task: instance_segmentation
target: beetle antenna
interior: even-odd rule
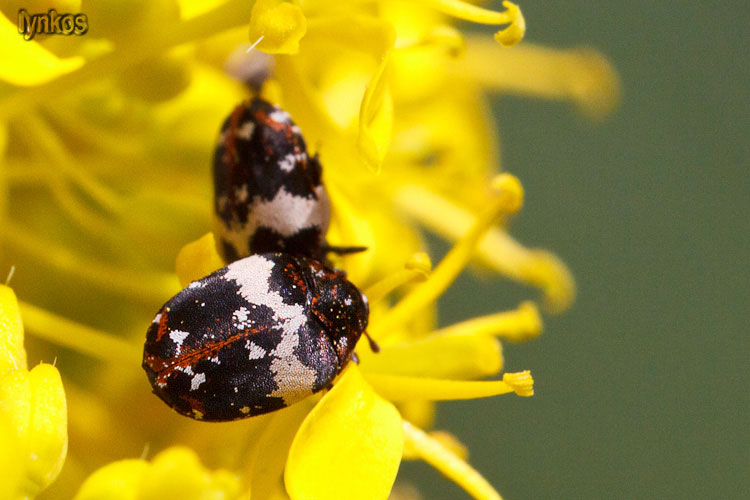
[[[339,254],[337,255],[342,255],[363,252],[369,249],[365,246],[336,246],[324,245],[322,248],[323,251],[327,253],[329,252]]]
[[[373,353],[378,353],[380,352],[380,348],[378,344],[371,338],[369,334],[365,331],[363,333],[367,339],[369,343],[370,348]]]

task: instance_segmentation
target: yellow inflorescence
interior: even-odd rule
[[[435,303],[467,265],[539,288],[544,312],[563,312],[575,298],[575,284],[565,264],[548,251],[528,248],[510,236],[509,224],[524,202],[520,180],[500,170],[496,134],[485,103],[485,93],[500,92],[570,100],[588,115],[600,118],[618,103],[617,77],[603,56],[588,49],[557,50],[521,43],[526,25],[520,7],[510,2],[484,8],[459,0],[380,1],[364,2],[262,0],[103,2],[51,2],[58,11],[85,9],[91,29],[83,36],[43,35],[27,43],[17,31],[15,5],[0,5],[0,82],[0,121],[2,266],[17,266],[13,284],[22,300],[19,307],[12,289],[0,285],[0,498],[153,499],[157,498],[288,499],[388,499],[401,459],[423,459],[478,499],[499,499],[499,495],[467,461],[467,449],[449,433],[419,429],[432,426],[436,401],[534,393],[530,372],[504,373],[502,341],[521,341],[540,335],[543,323],[536,302],[437,328]],[[376,355],[363,343],[358,348],[359,365],[349,364],[331,390],[274,413],[238,422],[210,425],[177,416],[151,395],[140,365],[144,331],[159,306],[183,286],[223,266],[211,233],[209,165],[217,130],[230,109],[248,96],[247,78],[262,95],[288,110],[302,130],[310,150],[319,155],[333,211],[328,240],[332,245],[368,247],[368,251],[330,258],[370,299],[369,333],[382,348]],[[423,231],[445,239],[453,248],[433,266],[424,250]],[[499,26],[494,38],[464,35],[452,24],[454,19]],[[28,369],[21,318],[34,338],[30,359],[58,359]],[[393,496],[414,497],[406,487]]]

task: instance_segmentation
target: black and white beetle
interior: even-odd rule
[[[237,106],[223,124],[213,160],[215,229],[220,253],[227,263],[256,253],[281,252],[324,260],[326,249],[325,237],[330,219],[330,205],[326,191],[321,182],[321,166],[317,156],[308,156],[305,140],[287,112],[259,98],[255,98]]]
[[[321,180],[322,168],[317,156],[308,156],[305,139],[286,111],[256,97],[237,106],[223,124],[213,158],[215,231],[219,252],[227,263],[257,253],[280,252],[309,257],[326,263],[326,252],[347,253],[363,251],[364,247],[333,247],[328,245],[325,238],[330,219],[330,201]]]
[[[238,106],[225,121],[214,157],[216,233],[222,257],[231,264],[189,285],[160,308],[148,330],[144,350],[143,366],[155,393],[178,413],[204,421],[230,421],[280,409],[328,387],[354,355],[354,347],[367,326],[369,311],[366,297],[340,272],[326,266],[326,253],[362,251],[362,247],[328,247],[325,238],[330,216],[329,200],[321,181],[321,166],[317,158],[308,156],[304,139],[286,112],[258,98]],[[378,347],[370,340],[372,350]]]
[[[205,421],[229,421],[269,412],[285,407],[329,386],[352,357],[355,346],[368,323],[368,304],[364,295],[338,271],[334,271],[314,259],[280,253],[270,253],[251,256],[237,261],[191,284],[166,303],[157,314],[148,330],[145,344],[143,366],[156,394],[179,413]]]

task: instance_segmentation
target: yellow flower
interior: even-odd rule
[[[415,287],[391,309],[372,301],[371,334],[382,341],[382,351],[374,355],[361,346],[361,367],[349,366],[334,386],[304,418],[296,431],[297,425],[273,425],[274,420],[286,422],[286,413],[266,417],[272,422],[262,434],[274,446],[258,447],[264,461],[271,455],[280,455],[286,491],[292,499],[315,498],[386,498],[393,484],[402,455],[423,458],[480,498],[494,498],[492,488],[463,461],[438,441],[429,437],[402,417],[390,402],[430,401],[484,397],[513,392],[526,397],[533,394],[533,382],[529,373],[505,374],[502,381],[485,382],[465,380],[498,374],[502,366],[500,347],[491,333],[499,332],[539,331],[539,324],[532,306],[530,326],[527,318],[518,319],[507,316],[485,320],[484,328],[477,328],[476,324],[458,325],[448,332],[429,334],[423,339],[411,340],[398,332],[409,330],[412,317],[434,301],[463,268],[482,234],[498,216],[520,209],[522,193],[519,182],[505,173],[495,181],[499,194],[474,227],[452,250],[423,283]],[[213,238],[210,234],[183,248],[179,255],[177,265],[183,286],[221,266]],[[425,274],[427,266],[409,262],[410,270],[375,285],[365,293],[372,298],[383,298],[394,286]],[[263,469],[262,481],[278,489],[281,484],[281,466],[273,470]],[[331,471],[336,471],[335,480],[331,479]],[[255,476],[250,485],[262,478]]]
[[[224,2],[104,0],[95,2],[53,2],[43,8],[85,12],[91,29],[85,36],[45,36],[26,43],[15,25],[17,6],[2,4],[0,35],[0,135],[3,266],[17,265],[14,285],[37,358],[56,358],[65,383],[71,445],[61,476],[49,491],[49,497],[180,498],[188,484],[196,498],[387,498],[402,459],[424,459],[479,499],[500,497],[466,461],[462,445],[448,434],[421,430],[431,427],[434,401],[480,397],[512,392],[526,396],[533,390],[529,373],[504,374],[501,380],[480,380],[503,372],[500,338],[516,342],[539,334],[542,324],[535,303],[438,329],[435,325],[435,301],[470,260],[503,276],[541,288],[547,311],[563,311],[574,298],[574,284],[565,266],[550,252],[525,248],[505,231],[512,215],[520,208],[523,192],[516,178],[499,172],[498,147],[483,97],[486,92],[512,92],[573,101],[592,117],[606,114],[617,100],[616,78],[605,60],[593,51],[553,50],[519,42],[526,26],[518,6],[506,1],[499,12],[455,0],[353,2],[257,0]],[[334,210],[329,240],[332,244],[368,246],[369,251],[335,259],[371,300],[370,332],[383,347],[379,355],[359,346],[360,364],[349,366],[329,391],[272,414],[232,423],[209,425],[178,416],[152,396],[139,366],[145,326],[155,310],[184,284],[222,266],[210,236],[200,237],[210,226],[209,158],[219,125],[231,108],[265,77],[260,92],[289,111],[319,156]],[[3,384],[17,420],[23,401],[54,401],[54,421],[28,421],[42,428],[31,435],[18,423],[2,436],[10,487],[31,498],[54,478],[62,464],[60,401],[63,393],[54,368],[44,364],[26,372],[17,330],[10,329],[17,367],[7,373],[29,385]],[[424,255],[423,230],[454,242],[453,250],[432,269]],[[494,38],[463,35],[451,25],[454,18],[501,26]],[[39,469],[25,465],[30,447],[39,447]]]

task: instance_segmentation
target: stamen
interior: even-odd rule
[[[131,367],[140,365],[141,359],[141,348],[133,344],[112,335],[81,324],[20,300],[19,307],[27,330],[33,332],[36,336],[57,344],[62,345],[104,361],[119,363]]]
[[[486,9],[457,0],[420,0],[420,2],[436,9],[448,15],[461,19],[482,24],[494,25],[511,24],[506,28],[495,33],[495,39],[504,46],[511,46],[519,42],[525,34],[525,21],[519,7],[511,2],[505,0],[502,4],[506,11],[498,12]]]
[[[403,286],[414,282],[423,281],[427,279],[430,273],[432,265],[429,257],[424,251],[413,255],[405,265],[404,269],[391,274],[367,288],[364,292],[372,304],[383,299],[393,291]]]
[[[468,458],[469,452],[468,448],[453,435],[446,431],[437,430],[428,432],[427,435],[432,439],[438,442],[460,459],[465,461]],[[421,458],[415,454],[413,449],[407,446],[404,450],[403,460],[413,460]]]
[[[428,47],[441,48],[446,51],[449,56],[456,57],[463,55],[466,49],[466,42],[462,33],[457,29],[448,25],[437,25],[432,28],[422,36],[418,38],[404,41],[400,38],[397,42],[397,49],[401,51]]]
[[[414,340],[384,345],[381,353],[376,356],[363,352],[365,361],[363,371],[375,373],[415,377],[423,377],[439,379],[468,380],[475,380],[495,375],[501,372],[503,366],[502,345],[496,338],[488,335],[455,334],[432,335]]]
[[[483,214],[478,217],[472,227],[456,244],[440,263],[428,280],[417,286],[383,317],[371,330],[374,337],[378,338],[389,333],[397,325],[418,313],[422,308],[435,301],[454,280],[466,265],[473,254],[480,239],[491,227],[497,218],[517,211],[521,207],[523,196],[523,189],[518,179],[507,173],[498,176],[493,183],[493,187],[499,189],[500,193],[490,204]]]
[[[536,304],[530,301],[525,301],[515,310],[501,312],[471,319],[435,331],[432,335],[491,335],[515,342],[525,341],[537,337],[542,331],[542,321]]]
[[[518,396],[527,397],[533,396],[534,392],[533,387],[533,379],[529,371],[521,371],[523,372],[507,373],[503,374],[503,382],[514,388],[512,389]]]
[[[478,244],[477,253],[478,260],[498,272],[520,282],[532,284],[541,288],[545,296],[544,306],[551,312],[555,313],[563,311],[568,308],[575,298],[575,283],[568,269],[557,257],[543,250],[533,250],[525,248],[504,231],[498,228],[491,228]],[[394,199],[398,207],[408,215],[446,239],[456,240],[476,222],[476,217],[468,210],[448,199],[419,185],[403,185],[397,189]]]
[[[26,158],[22,161],[8,162],[8,172],[4,173],[5,178],[10,183],[27,185],[33,188],[46,186],[64,213],[68,215],[72,222],[89,232],[107,240],[111,244],[118,245],[122,243],[118,236],[112,229],[113,223],[79,201],[72,191],[68,182],[64,179],[64,175],[58,171],[49,171],[49,160],[45,160],[36,158]]]
[[[424,432],[406,421],[403,421],[404,437],[404,449],[428,463],[462,488],[474,498],[478,500],[503,500],[499,494],[474,468],[437,440],[430,437]]]
[[[85,144],[85,148],[106,153],[106,164],[102,161],[97,163],[87,162],[88,170],[109,171],[116,170],[122,167],[122,163],[113,161],[113,156],[120,157],[126,161],[131,169],[135,167],[140,163],[145,164],[148,169],[160,168],[154,164],[154,158],[148,155],[144,142],[137,133],[127,134],[120,130],[111,130],[94,123],[85,116],[79,115],[72,121],[68,115],[69,111],[66,107],[45,108],[45,112],[50,118],[52,128]]]
[[[4,284],[5,286],[9,286],[9,284],[14,274],[16,269],[15,265],[11,265],[9,272],[7,276]]]
[[[502,381],[463,381],[379,374],[363,372],[366,379],[381,396],[392,401],[406,401],[412,399],[417,399],[433,401],[460,400],[481,398],[513,393],[519,396],[526,397],[533,396],[533,379],[529,371],[504,374]]]
[[[135,276],[131,270],[112,266],[80,256],[50,240],[43,240],[20,226],[7,221],[0,221],[0,228],[5,237],[5,241],[23,252],[60,270],[66,271],[101,287],[124,295],[131,299],[149,303],[159,302],[172,295],[179,289],[179,284],[173,274],[161,273],[145,273]]]
[[[107,220],[87,207],[77,199],[65,179],[54,173],[48,172],[46,182],[51,194],[55,199],[62,210],[71,220],[74,223],[84,230],[101,238],[108,240],[109,243],[117,244],[117,236],[112,229],[113,224],[111,220]]]
[[[597,51],[585,48],[576,48],[561,50],[525,43],[509,51],[498,50],[495,44],[479,36],[469,36],[467,40],[468,48],[463,58],[448,67],[453,76],[473,81],[491,91],[553,99],[569,99],[575,102],[582,112],[595,119],[602,118],[614,110],[619,102],[621,93],[618,75],[607,59]]]
[[[75,163],[62,142],[46,122],[35,115],[31,113],[26,115],[19,122],[24,124],[24,130],[32,144],[43,153],[54,167],[58,168],[79,187],[102,207],[114,213],[121,213],[121,204],[117,195],[107,187],[91,176],[85,170],[78,167]]]

